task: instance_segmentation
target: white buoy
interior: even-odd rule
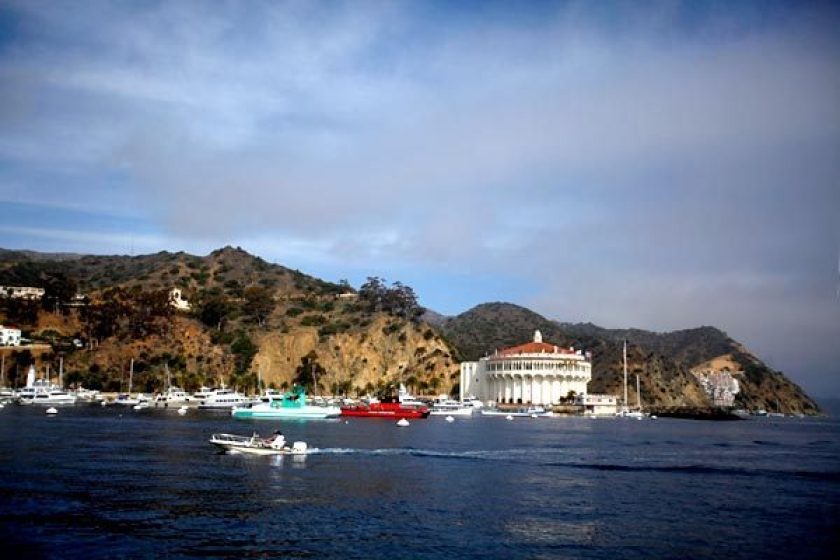
[[[107,406],[107,402],[106,400],[102,400],[101,402],[101,406],[103,407]]]
[[[509,415],[508,414],[505,418],[505,419],[511,421],[509,420],[513,420],[513,416]]]
[[[54,415],[58,413],[58,411],[56,408],[52,407],[49,408],[45,410],[46,414],[50,415]]]
[[[177,411],[179,415],[185,415],[187,412],[187,408],[186,406],[182,406]]]
[[[453,422],[454,420],[454,416],[453,418],[450,414],[449,416],[446,416],[445,420],[448,422]]]
[[[403,418],[396,423],[396,425],[402,427],[406,427],[410,425],[407,419]]]
[[[650,418],[652,419],[656,419],[659,418],[655,415],[651,415]]]

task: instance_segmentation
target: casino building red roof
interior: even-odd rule
[[[542,342],[530,342],[501,350],[497,353],[502,356],[506,356],[522,354],[556,353],[563,354],[573,354],[573,352],[568,349],[558,347],[558,346]]]

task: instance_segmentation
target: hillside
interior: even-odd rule
[[[380,391],[401,381],[425,395],[449,392],[458,386],[460,360],[474,360],[494,350],[528,341],[538,328],[546,341],[593,352],[593,374],[589,392],[622,393],[622,342],[627,339],[630,379],[639,376],[643,403],[654,406],[707,408],[713,404],[695,374],[724,372],[736,378],[741,387],[735,406],[815,414],[819,407],[798,387],[718,329],[709,326],[661,334],[637,329],[605,329],[589,323],[571,324],[552,321],[525,308],[507,303],[487,303],[450,318],[420,309],[412,290],[397,282],[388,287],[382,279],[371,279],[358,291],[343,283],[327,282],[266,261],[237,248],[225,247],[204,256],[165,252],[138,256],[97,256],[0,250],[0,286],[39,286],[47,291],[40,303],[0,297],[0,322],[21,326],[25,336],[42,345],[30,350],[6,348],[7,378],[19,382],[29,362],[56,372],[62,357],[68,381],[109,390],[125,388],[128,365],[134,359],[137,385],[147,391],[161,390],[167,367],[177,383],[190,390],[205,384],[225,383],[253,390],[258,380],[280,388],[298,381],[322,392],[352,394]],[[175,312],[169,304],[169,291],[179,287],[191,309]]]
[[[9,377],[19,376],[27,360],[57,372],[59,357],[63,355],[67,381],[110,390],[125,388],[128,364],[134,358],[136,386],[148,391],[162,389],[166,367],[173,373],[175,381],[188,389],[220,382],[254,389],[259,375],[264,383],[283,388],[298,380],[323,393],[357,393],[382,390],[401,380],[419,392],[449,391],[458,379],[458,367],[452,351],[436,331],[417,319],[416,301],[411,290],[396,282],[391,288],[375,283],[367,286],[376,299],[366,299],[347,285],[330,283],[266,261],[237,248],[226,247],[204,256],[165,252],[139,256],[50,255],[8,251],[0,251],[0,285],[25,285],[45,288],[46,293],[41,304],[3,298],[0,321],[18,324],[29,338],[49,345],[53,352],[6,349]],[[176,314],[168,304],[169,290],[178,287],[192,308]],[[77,292],[83,294],[85,303],[67,304]],[[77,348],[73,340],[81,340],[85,348]]]
[[[491,303],[480,305],[460,315],[445,320],[442,325],[443,334],[462,352],[465,359],[474,360],[497,349],[514,345],[530,339],[535,329],[540,329],[544,339],[560,345],[585,349],[593,352],[593,379],[589,386],[589,391],[621,394],[623,378],[621,353],[624,339],[628,340],[628,369],[632,380],[639,374],[643,404],[659,406],[708,407],[711,402],[692,372],[729,371],[738,381],[742,390],[736,398],[736,406],[776,410],[778,405],[785,412],[816,413],[819,409],[816,403],[780,372],[772,370],[740,344],[715,327],[703,327],[666,333],[657,333],[636,329],[605,329],[589,323],[574,324],[554,322],[525,308],[507,303]]]

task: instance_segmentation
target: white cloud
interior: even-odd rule
[[[279,3],[213,6],[185,3],[134,7],[104,3],[80,9],[26,2],[12,5],[23,19],[21,38],[0,53],[0,156],[12,165],[0,173],[0,199],[66,205],[87,200],[101,212],[151,217],[152,229],[167,232],[144,240],[159,250],[177,243],[203,250],[238,239],[275,257],[332,268],[413,270],[444,278],[455,269],[481,275],[497,273],[524,283],[539,277],[542,291],[532,301],[549,315],[662,328],[708,321],[771,340],[778,333],[768,309],[793,326],[814,310],[809,294],[786,290],[795,285],[815,287],[822,259],[840,243],[837,147],[840,142],[840,73],[836,10],[801,8],[767,20],[724,10],[686,24],[679,3],[624,10],[619,27],[599,19],[587,3],[574,4],[534,19],[434,17],[413,4]],[[110,248],[99,237],[68,228],[67,243]],[[60,232],[17,228],[15,233],[56,240]]]

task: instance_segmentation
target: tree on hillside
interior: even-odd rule
[[[221,331],[223,324],[231,314],[233,310],[233,306],[228,298],[222,294],[206,293],[200,295],[198,304],[196,310],[197,317],[206,325]]]
[[[170,302],[170,296],[168,290],[143,291],[138,290],[133,293],[129,318],[129,333],[132,338],[143,338],[150,335],[162,335],[167,333],[169,329],[174,310]]]
[[[359,291],[359,300],[366,305],[369,311],[374,312],[378,312],[383,310],[383,305],[387,290],[384,279],[377,277],[368,277],[367,282],[362,285]]]
[[[369,277],[366,283],[362,285],[359,291],[359,301],[370,312],[382,312],[416,322],[423,313],[423,308],[419,305],[416,295],[411,287],[405,285],[398,281],[393,283],[389,289],[384,279],[377,277]]]
[[[296,374],[294,382],[304,387],[308,391],[317,393],[317,389],[321,386],[319,379],[322,379],[327,372],[318,362],[318,358],[317,353],[313,350],[305,356],[301,358],[301,363],[296,369]]]
[[[275,303],[270,289],[259,286],[253,286],[245,289],[243,295],[244,301],[242,310],[244,314],[254,319],[260,327],[264,326],[266,320],[275,307]]]
[[[254,356],[256,355],[259,349],[245,332],[240,332],[238,336],[231,345],[231,351],[234,356],[235,372],[238,374],[243,374],[249,370]]]
[[[33,326],[37,323],[40,304],[37,300],[32,300],[24,298],[15,298],[8,295],[4,297],[0,298],[0,302],[2,302],[2,309],[7,322],[12,324]]]
[[[122,288],[111,288],[103,293],[99,300],[84,307],[81,311],[81,319],[86,337],[90,340],[101,340],[119,333],[131,311],[132,299],[128,291]]]
[[[63,314],[65,310],[62,304],[71,301],[77,293],[78,289],[77,282],[62,272],[52,272],[44,279],[43,284],[45,292],[41,301],[43,309]]]

